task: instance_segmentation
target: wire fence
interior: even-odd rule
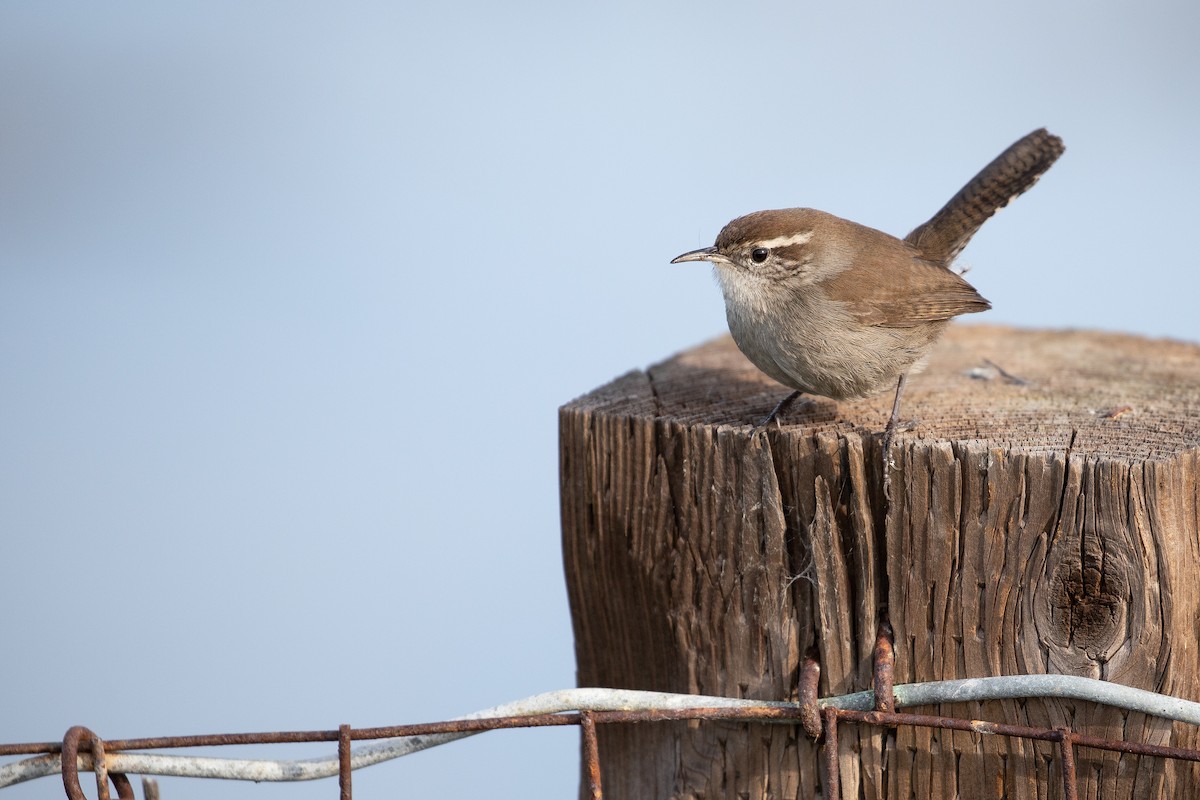
[[[490,730],[511,728],[578,725],[582,731],[586,780],[592,798],[602,797],[600,757],[595,727],[602,724],[663,722],[680,720],[735,721],[798,725],[823,747],[825,798],[839,798],[838,724],[855,723],[887,727],[910,726],[940,728],[1056,742],[1065,800],[1077,800],[1074,749],[1078,747],[1200,762],[1200,750],[1094,737],[1065,728],[1040,728],[964,718],[905,713],[899,708],[981,701],[1050,698],[1086,701],[1200,726],[1200,703],[1089,678],[1060,675],[1027,675],[944,681],[893,686],[894,654],[890,626],[882,624],[876,641],[872,690],[834,697],[817,698],[820,664],[811,652],[801,666],[798,702],[770,702],[646,691],[584,688],[550,692],[440,722],[367,728],[342,725],[336,730],[239,733],[113,740],[105,741],[83,726],[72,727],[61,742],[0,744],[0,756],[30,756],[0,767],[0,788],[60,773],[68,799],[85,800],[78,773],[82,770],[95,772],[99,800],[110,799],[110,781],[119,798],[135,798],[128,774],[279,782],[312,780],[338,776],[341,799],[350,800],[352,771]],[[239,759],[130,752],[179,748],[336,741],[336,756],[298,760]],[[145,800],[158,800],[157,784],[143,778]],[[353,742],[371,742],[354,748]]]

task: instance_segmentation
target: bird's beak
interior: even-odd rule
[[[682,254],[673,259],[669,262],[673,264],[690,261],[722,261],[727,260],[719,254],[716,247],[707,247]]]

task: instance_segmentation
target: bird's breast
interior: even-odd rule
[[[868,396],[891,388],[898,376],[916,362],[944,325],[929,326],[929,330],[891,329],[861,324],[850,312],[846,304],[827,297],[819,283],[788,287],[777,282],[767,286],[753,277],[725,279],[721,271],[720,275],[730,332],[742,353],[759,369],[782,384],[807,393],[840,399]]]

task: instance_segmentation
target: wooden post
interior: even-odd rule
[[[643,371],[632,372],[561,409],[561,469],[564,558],[575,633],[579,684],[768,699],[795,699],[799,664],[809,646],[820,652],[822,697],[869,689],[876,620],[886,614],[896,632],[896,683],[1045,672],[1084,675],[1200,701],[1200,346],[1114,334],[953,326],[924,371],[909,381],[903,414],[917,423],[894,442],[890,502],[884,499],[879,441],[892,398],[796,405],[779,426],[751,439],[750,429],[786,391],[756,371],[725,338]],[[822,791],[820,753],[797,726],[680,722],[598,727],[606,798],[812,798]],[[1054,743],[918,728],[886,729],[843,723],[838,739],[842,798],[1052,798],[1062,796]],[[923,712],[1046,727],[1065,725],[1089,735],[1200,748],[1197,728],[1084,702],[1031,700],[947,705]],[[1102,798],[1197,796],[1200,779],[1196,764],[1076,748],[1080,796]]]

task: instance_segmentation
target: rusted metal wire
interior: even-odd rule
[[[340,800],[352,800],[351,778],[352,772],[352,755],[351,751],[352,733],[351,725],[344,724],[339,727],[338,749],[339,771],[339,792]]]
[[[597,733],[594,712],[584,711],[579,715],[583,741],[584,760],[589,792],[592,800],[602,800],[601,770],[600,765]]]
[[[1053,742],[1062,774],[1064,797],[1074,800],[1078,792],[1074,749],[1078,747],[1200,762],[1200,750],[1094,737],[1065,728],[1048,729],[971,719],[899,712],[896,706],[941,702],[957,702],[986,696],[971,693],[991,679],[941,682],[953,690],[940,698],[913,692],[914,686],[893,686],[894,650],[890,628],[883,621],[876,638],[873,691],[818,700],[820,666],[815,651],[808,652],[801,666],[798,684],[799,703],[764,702],[646,692],[583,689],[543,695],[466,718],[438,722],[355,729],[343,724],[336,730],[222,734],[103,741],[86,727],[70,728],[62,742],[0,746],[0,755],[29,754],[36,756],[17,765],[0,765],[0,786],[61,770],[66,795],[73,800],[85,798],[79,783],[80,761],[96,773],[99,798],[107,800],[110,780],[121,798],[134,797],[125,773],[168,774],[265,780],[308,779],[338,775],[342,799],[351,799],[351,770],[478,732],[505,728],[579,725],[582,729],[585,770],[592,798],[601,797],[597,724],[650,723],[677,720],[714,720],[796,724],[822,741],[825,797],[838,798],[840,779],[838,725],[843,722],[889,727],[912,726],[940,728]],[[257,762],[197,757],[195,768],[164,768],[163,762],[188,758],[116,751],[336,740],[339,752],[330,770],[323,761]],[[1143,692],[1133,700],[1167,718],[1191,721],[1191,707],[1173,707],[1187,702],[1150,694],[1161,702],[1144,703]],[[266,774],[247,769],[221,770],[222,765],[280,765]],[[385,740],[353,751],[352,741]],[[78,747],[86,741],[90,754],[81,758]],[[564,709],[531,712],[549,705]],[[1078,688],[1060,696],[1079,697]],[[9,767],[30,767],[23,772]]]
[[[596,724],[660,722],[678,720],[712,720],[758,722],[802,722],[807,711],[804,707],[747,706],[728,708],[701,708],[613,711],[602,711],[459,720],[346,731],[347,739],[417,736],[433,733],[472,732],[505,728],[580,725],[584,713]],[[819,717],[833,715],[840,720],[889,727],[905,725],[942,728],[982,734],[1001,735],[1056,742],[1061,740],[1062,731],[963,718],[895,712],[862,711],[826,706],[817,713]],[[1140,755],[1200,761],[1200,750],[1101,738],[1070,732],[1074,744],[1084,747]],[[196,741],[207,745],[229,742],[224,734],[215,736],[125,740],[115,740],[106,744],[109,751],[126,742],[156,741],[165,747],[195,746]],[[79,738],[87,734],[85,728],[69,737],[62,743],[63,771],[77,783],[78,766],[72,768],[72,755],[77,755]],[[256,744],[296,740],[297,732],[263,734]],[[322,741],[343,734],[339,731],[306,733],[303,741]],[[246,743],[255,734],[240,734],[238,744]]]
[[[93,759],[93,770],[97,786],[98,800],[110,800],[110,795],[108,789],[108,783],[109,777],[103,742],[98,736],[88,730],[87,735],[91,738],[90,747]],[[81,798],[84,794],[79,786]]]
[[[873,685],[875,710],[885,712],[895,712],[895,701],[893,692],[895,655],[893,629],[885,618],[879,624],[874,651]]]
[[[583,709],[599,710],[652,708],[660,712],[686,709],[741,708],[744,713],[778,714],[780,708],[794,714],[800,704],[775,701],[756,701],[644,691],[581,688],[549,692],[455,720],[415,725],[354,729],[351,736],[355,741],[436,731],[458,736],[501,727],[578,724],[556,712]],[[1083,700],[1200,726],[1200,704],[1089,678],[1057,675],[1026,675],[943,681],[893,686],[896,706],[919,706],[991,700],[1047,698]],[[108,740],[105,745],[109,752],[119,751],[258,744],[276,744],[338,741],[339,730],[233,733]],[[872,690],[817,700],[818,706],[865,711],[875,707]],[[61,753],[62,742],[0,743],[0,756],[50,754]],[[811,652],[800,677],[801,685],[811,675],[814,696],[819,669],[815,653]],[[328,775],[337,775],[336,759]],[[1084,737],[1079,735],[1078,743],[1084,746]],[[0,786],[7,785],[0,774]],[[806,705],[812,700],[801,697]]]
[[[830,711],[843,720],[885,727],[911,726],[949,729],[982,734],[999,735],[1054,742],[1060,741],[1061,729],[1049,729],[952,717],[914,714],[899,712],[865,712],[827,707],[824,711]],[[1134,754],[1200,762],[1200,750],[1092,737],[1070,731],[1074,744],[1082,747]]]
[[[109,776],[117,790],[119,800],[135,800],[135,796],[133,790],[132,785],[127,776],[121,773],[110,773]]]
[[[840,767],[838,733],[838,725],[839,717],[834,708],[825,708],[821,714],[823,721],[823,751],[826,777],[822,795],[828,800],[837,800],[840,796]]]
[[[99,800],[110,800],[109,785],[110,778],[117,791],[119,800],[134,800],[132,785],[123,773],[109,773],[104,742],[95,733],[83,726],[74,726],[67,731],[61,744],[62,762],[62,778],[66,794],[69,800],[87,800],[79,781],[78,751],[81,740],[86,739],[89,745]]]
[[[67,731],[61,744],[62,762],[62,778],[66,794],[69,800],[87,800],[79,782],[78,751],[80,740],[86,737],[91,742],[98,740],[93,732],[82,726],[74,726]],[[93,751],[94,765],[98,784],[104,761],[102,750],[100,759],[95,759],[95,751]],[[107,779],[98,789],[101,800],[107,800]]]
[[[1076,768],[1074,756],[1073,735],[1069,729],[1060,728],[1059,748],[1064,792],[1064,800],[1078,800]]]
[[[820,666],[815,647],[807,653],[801,666],[798,687],[798,698],[801,710],[800,719],[803,728],[810,738],[815,740],[821,737],[822,731],[822,723],[818,708],[818,689],[820,673]]]

